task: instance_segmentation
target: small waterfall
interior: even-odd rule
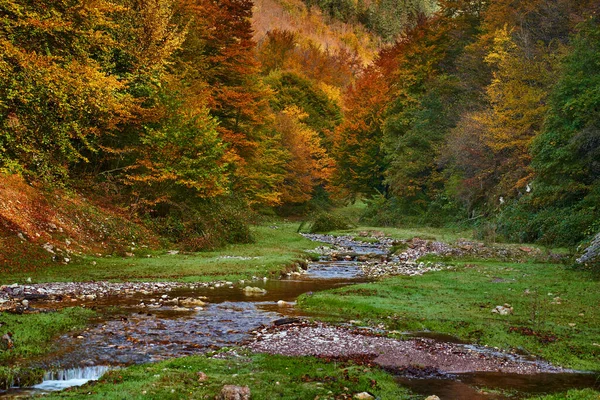
[[[77,368],[48,371],[45,373],[43,382],[34,386],[35,389],[51,391],[58,390],[62,390],[69,387],[80,386],[92,380],[97,380],[105,373],[115,367],[103,366],[91,366],[87,367],[77,367]]]

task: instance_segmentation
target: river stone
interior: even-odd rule
[[[202,307],[206,305],[206,303],[205,302],[199,299],[189,298],[181,298],[183,299],[179,299],[179,303],[181,306],[190,307],[197,307],[195,306]]]
[[[222,389],[220,395],[216,398],[219,400],[250,400],[250,388],[247,386],[242,387],[233,385],[225,385]]]
[[[264,289],[256,287],[247,286],[242,290],[246,293],[265,293],[268,292]]]
[[[354,395],[354,399],[362,400],[366,400],[372,399],[376,398],[367,392],[362,392]]]
[[[508,315],[513,313],[513,307],[508,304],[504,304],[503,306],[498,305],[490,312],[495,313],[496,313],[500,315]]]
[[[432,396],[428,396],[428,397],[424,399],[427,400],[441,400],[440,397],[439,397],[436,395],[430,395]]]

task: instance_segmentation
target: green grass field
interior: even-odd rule
[[[455,270],[434,272],[414,277],[392,277],[374,283],[357,285],[301,296],[298,306],[321,318],[332,320],[357,320],[370,325],[382,324],[390,330],[405,331],[430,331],[454,335],[464,340],[505,349],[517,349],[541,356],[550,361],[571,368],[600,371],[600,297],[599,284],[587,273],[558,265],[538,263],[506,263],[495,261],[481,261],[474,264],[458,262]],[[491,313],[493,307],[509,303],[514,309],[514,314],[503,316]]]
[[[250,354],[241,351],[240,356],[226,359],[216,359],[206,356],[196,356],[183,358],[147,365],[141,365],[109,372],[98,383],[43,397],[49,399],[77,398],[128,399],[214,399],[224,385],[249,386],[252,399],[328,399],[351,398],[354,394],[367,391],[383,399],[409,399],[409,392],[395,384],[392,376],[376,368],[361,366],[348,362],[327,362],[311,357],[287,357],[274,355]],[[200,370],[207,375],[207,379],[202,382],[197,378]]]
[[[37,383],[41,378],[41,371],[31,370],[22,367],[29,359],[46,354],[51,348],[52,342],[55,337],[65,332],[84,327],[89,320],[95,315],[93,311],[81,308],[67,308],[58,312],[23,315],[17,315],[5,313],[0,313],[0,336],[10,332],[15,346],[7,350],[0,347],[0,389],[6,388],[15,377],[25,386],[31,383]]]

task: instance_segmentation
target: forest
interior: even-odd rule
[[[248,0],[44,1],[6,0],[0,8],[3,23],[0,29],[0,170],[5,176],[16,174],[43,187],[75,188],[100,194],[169,239],[197,250],[249,239],[244,221],[249,213],[306,214],[361,198],[370,204],[362,218],[381,225],[423,224],[437,226],[470,223],[482,238],[575,246],[600,231],[600,93],[600,23],[596,1],[538,0],[532,2],[455,0],[353,3],[346,0],[307,2],[308,10],[320,8],[324,17],[360,26],[380,43],[378,53],[371,62],[361,56],[358,41],[343,39],[344,46],[328,48],[286,29],[272,29],[256,40],[252,24],[253,3]]]

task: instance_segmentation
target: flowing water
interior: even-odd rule
[[[32,388],[12,390],[4,393],[4,397],[59,390],[100,378],[108,369],[200,353],[216,348],[238,344],[250,337],[250,332],[263,325],[267,325],[283,317],[303,315],[292,306],[299,295],[366,281],[362,274],[357,256],[382,257],[387,251],[389,246],[338,240],[335,244],[352,256],[343,261],[335,261],[324,257],[321,261],[310,263],[305,274],[285,279],[247,282],[242,285],[226,285],[215,288],[181,289],[147,295],[137,294],[121,298],[107,297],[90,302],[102,316],[101,320],[82,331],[59,337],[51,354],[40,360],[33,361],[32,366],[44,368],[48,371],[42,383]],[[497,394],[486,394],[480,388],[517,390],[521,393],[542,393],[597,385],[597,377],[591,374],[556,374],[520,375],[485,373],[477,373],[420,379],[398,377],[398,382],[423,395],[435,393],[443,399],[457,399],[504,398]],[[187,309],[174,306],[172,299],[183,298],[207,298],[208,303],[201,307]],[[248,293],[241,290],[245,284],[265,289],[267,293]],[[418,336],[428,336],[441,341],[457,341],[451,337],[423,333]],[[313,239],[332,240],[327,237],[318,236]],[[282,299],[286,304],[277,304]]]

